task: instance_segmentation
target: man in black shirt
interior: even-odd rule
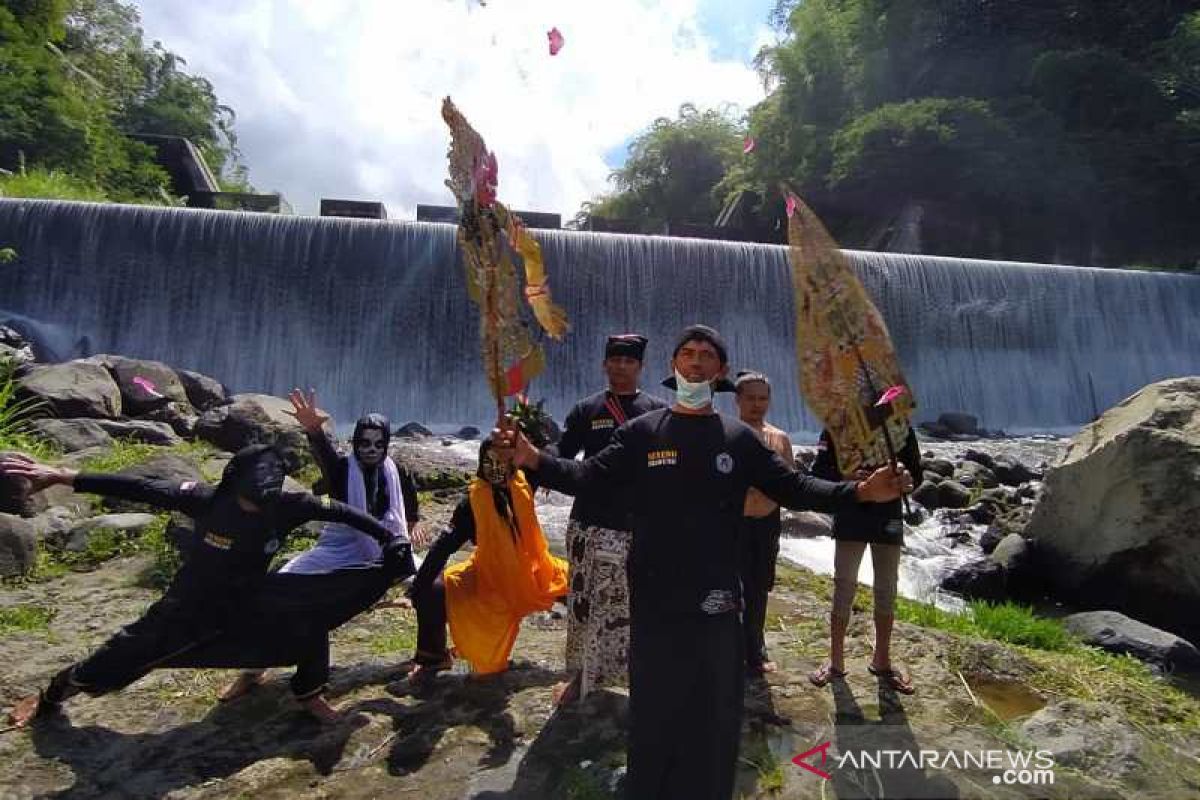
[[[576,495],[565,539],[571,569],[567,623],[566,665],[573,678],[555,688],[555,700],[561,703],[584,697],[593,688],[627,680],[629,635],[628,583],[626,571],[632,528],[631,492],[626,487],[597,486]],[[616,428],[649,411],[667,407],[663,401],[638,390],[647,339],[635,333],[607,337],[603,365],[609,388],[581,400],[568,413],[560,440],[547,448],[548,453],[572,460],[581,450],[587,459],[607,447]]]
[[[859,482],[832,483],[795,472],[744,423],[716,413],[711,405],[714,384],[726,380],[728,352],[718,332],[703,325],[684,329],[672,354],[676,405],[641,416],[618,429],[607,449],[581,463],[539,452],[507,422],[492,435],[501,447],[513,447],[515,464],[536,473],[542,485],[572,494],[600,482],[627,484],[633,492],[634,535],[629,567],[631,599],[629,796],[638,800],[730,798],[733,791],[743,703],[744,641],[740,621],[737,534],[747,490],[753,486],[784,507],[832,512],[856,507],[861,502],[885,502],[896,498],[911,482],[906,472],[883,468]]]
[[[303,493],[283,493],[284,460],[272,446],[254,445],[239,451],[228,464],[219,485],[88,473],[40,464],[18,455],[0,460],[0,471],[28,479],[34,492],[59,483],[81,491],[142,502],[185,513],[195,520],[195,541],[190,555],[162,596],[139,619],[119,631],[88,658],[57,673],[46,690],[24,699],[8,715],[12,723],[22,727],[38,714],[53,712],[68,698],[82,691],[95,696],[123,689],[158,667],[261,667],[298,664],[292,686],[295,696],[311,714],[327,722],[338,717],[322,696],[328,667],[328,630],[323,619],[272,619],[270,627],[259,625],[264,613],[276,618],[280,609],[264,588],[270,561],[292,529],[311,520],[340,521],[372,535],[384,546],[384,565],[379,572],[391,581],[413,573],[409,542],[395,538],[380,522],[340,502]]]

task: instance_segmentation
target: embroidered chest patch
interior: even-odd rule
[[[596,418],[591,421],[591,428],[593,431],[598,430],[613,429],[615,426],[615,420],[607,417],[600,418]]]
[[[652,468],[664,466],[675,465],[678,463],[678,451],[674,449],[665,449],[647,452],[647,466]]]

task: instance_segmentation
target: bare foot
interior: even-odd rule
[[[266,682],[266,674],[262,672],[242,672],[239,677],[225,688],[218,697],[219,702],[229,702],[249,693]]]
[[[38,713],[41,698],[39,694],[33,694],[22,699],[12,708],[7,716],[7,722],[15,728],[24,728]]]
[[[323,724],[335,724],[339,722],[343,719],[342,713],[334,707],[328,703],[322,695],[316,695],[316,696],[300,702],[301,706],[311,715]]]
[[[575,701],[579,695],[579,687],[580,681],[579,676],[575,676],[571,680],[558,683],[553,687],[553,702],[556,707],[562,707]]]
[[[769,674],[777,671],[777,666],[775,662],[771,661],[766,661],[759,666],[760,673]]]

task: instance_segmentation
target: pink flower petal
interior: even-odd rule
[[[148,394],[155,398],[163,398],[164,396],[157,389],[154,383],[150,380],[141,376],[135,376],[131,382],[143,389]]]
[[[894,385],[885,390],[875,405],[880,406],[888,405],[896,399],[906,393],[906,387],[903,385]]]
[[[791,194],[788,194],[786,202],[786,209],[787,217],[790,218],[794,215],[797,207],[797,202],[795,196]]]
[[[756,143],[753,137],[747,136],[744,141],[743,154],[748,154],[754,150],[756,146]]]
[[[552,56],[557,55],[563,46],[565,41],[560,31],[554,26],[547,34],[549,42],[549,54]]]

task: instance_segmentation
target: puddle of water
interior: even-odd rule
[[[986,678],[970,678],[968,683],[977,698],[1002,720],[1009,720],[1029,715],[1045,707],[1045,700],[1032,690],[1019,683],[1010,681],[999,681]]]

